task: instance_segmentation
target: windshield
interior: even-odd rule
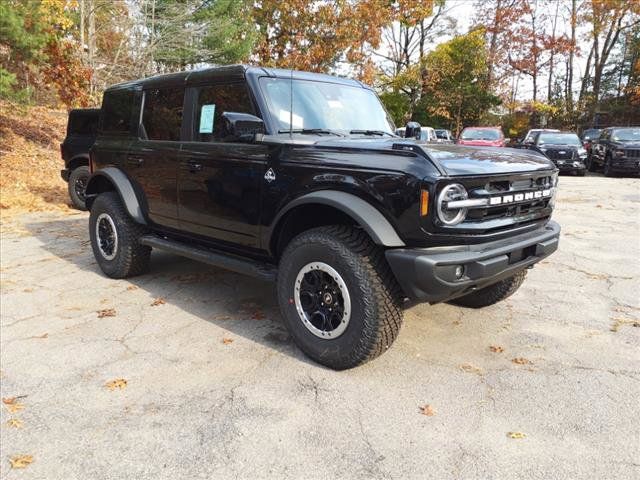
[[[463,140],[497,140],[502,137],[501,132],[495,129],[465,129],[462,133],[460,138]]]
[[[446,130],[435,130],[435,131],[437,138],[442,139],[448,139],[448,135]]]
[[[595,129],[589,129],[591,130],[586,130],[583,134],[583,138],[586,139],[595,139],[599,137],[600,133],[601,130]]]
[[[580,146],[581,143],[577,135],[572,133],[565,134],[561,133],[541,133],[538,138],[538,144],[541,145],[543,144],[548,145],[571,145]]]
[[[624,129],[617,129],[612,132],[612,140],[616,141],[627,142],[635,141],[636,142],[640,142],[640,128],[628,128]]]
[[[294,130],[325,129],[349,134],[352,130],[369,131],[378,131],[393,134],[395,127],[383,107],[377,96],[369,89],[340,84],[305,80],[293,80],[282,78],[261,77],[260,81],[272,118],[276,120],[280,132],[290,130],[290,122]],[[291,96],[291,85],[293,85],[293,100]],[[290,111],[293,104],[293,112]]]

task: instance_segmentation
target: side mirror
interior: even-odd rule
[[[406,124],[405,131],[405,138],[414,138],[419,140],[421,136],[421,125],[417,122],[409,122]]]
[[[530,138],[526,138],[528,139],[525,139],[524,144],[527,145],[532,145],[534,144],[534,140]]]
[[[223,137],[225,141],[238,142],[251,142],[255,140],[256,135],[265,133],[264,124],[263,120],[251,114],[235,112],[223,112],[221,116],[222,120],[222,127],[224,131]]]

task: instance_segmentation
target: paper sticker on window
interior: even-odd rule
[[[215,104],[210,104],[206,105],[202,105],[201,110],[200,122],[199,129],[199,133],[213,133],[214,114],[215,110]]]

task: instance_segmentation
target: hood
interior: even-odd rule
[[[304,136],[294,136],[292,140],[287,137],[279,137],[277,143],[304,145],[314,148],[345,149],[376,151],[410,150],[428,160],[448,176],[475,175],[493,175],[554,169],[554,164],[543,155],[532,151],[502,147],[484,147],[464,146],[453,144],[446,144],[426,143],[403,138],[359,137],[320,137],[308,135]]]
[[[627,142],[615,141],[617,142],[612,142],[615,146],[616,147],[622,149],[640,149],[640,142],[630,141],[632,142]]]
[[[554,169],[554,165],[544,156],[535,152],[503,147],[480,147],[453,145],[436,145],[423,148],[429,157],[439,164],[451,176],[464,175],[478,175],[507,173]]]

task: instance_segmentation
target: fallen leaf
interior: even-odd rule
[[[110,309],[105,309],[97,311],[97,317],[99,318],[112,317],[116,316],[116,310],[112,308],[108,308]]]
[[[166,303],[165,299],[161,297],[157,298],[151,303],[151,306],[157,306],[162,305]]]
[[[137,289],[139,288],[135,285],[131,285],[126,288],[127,291],[132,291]]]
[[[460,364],[459,368],[468,373],[471,373],[482,374],[482,369],[478,367],[468,363],[466,363],[461,365]]]
[[[230,338],[223,338],[222,341],[222,343],[226,345],[231,344],[234,340]]]
[[[44,334],[38,336],[34,336],[33,338],[40,339],[44,339],[48,338],[48,333],[44,333]]]
[[[493,345],[488,348],[492,351],[490,352],[499,353],[500,353],[504,352],[504,348],[500,346],[493,346]]]
[[[421,415],[422,414],[428,416],[433,416],[435,415],[435,411],[431,405],[427,404],[423,405],[424,406],[419,407]]]
[[[22,469],[26,467],[33,462],[33,455],[18,455],[10,458],[9,461],[12,469]]]
[[[10,418],[6,423],[7,426],[11,428],[15,428],[17,429],[22,428],[23,424],[24,423],[20,420],[15,418]]]
[[[105,383],[105,387],[112,391],[116,389],[122,389],[126,388],[127,384],[127,380],[126,379],[118,378]]]
[[[7,410],[11,413],[15,413],[24,409],[25,408],[24,404],[19,403],[15,402],[17,403],[13,403],[9,404],[6,406]]]
[[[8,404],[13,404],[16,402],[17,398],[18,397],[5,397],[7,398],[2,398],[2,402],[5,404],[10,405]]]
[[[507,435],[509,438],[516,439],[522,439],[526,437],[526,434],[525,434],[521,432],[508,432]]]
[[[252,316],[252,319],[257,320],[262,320],[266,318],[266,316],[263,312],[258,310],[259,311],[255,311]]]
[[[523,357],[517,357],[512,359],[512,362],[516,364],[523,365],[531,364],[533,363],[529,360]]]

